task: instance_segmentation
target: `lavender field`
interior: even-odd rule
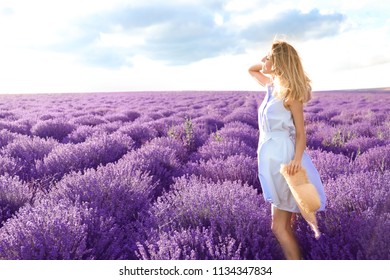
[[[270,206],[263,199],[257,173],[256,149],[259,136],[256,111],[265,93],[245,92],[157,92],[151,93],[114,93],[43,95],[0,95],[0,259],[283,259],[283,254],[270,229]],[[318,214],[319,226],[324,235],[317,241],[305,222],[299,217],[297,224],[297,235],[306,259],[390,259],[390,94],[384,90],[316,93],[305,109],[308,152],[320,172],[328,199],[326,211]]]

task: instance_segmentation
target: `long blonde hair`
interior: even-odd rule
[[[299,56],[297,52],[291,45],[284,41],[278,40],[273,42],[271,52],[272,67],[274,72],[276,87],[279,89],[275,91],[277,96],[282,99],[291,99],[300,101],[304,103],[309,101],[311,98],[311,81],[305,73]]]

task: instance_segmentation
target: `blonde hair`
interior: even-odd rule
[[[305,73],[299,56],[297,52],[291,45],[284,41],[280,40],[277,40],[272,43],[271,56],[273,73],[275,77],[276,89],[276,96],[282,99],[291,99],[300,101],[304,103],[309,101],[311,98],[311,81]]]

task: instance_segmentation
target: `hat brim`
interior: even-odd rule
[[[284,177],[297,204],[303,217],[307,222],[310,226],[314,232],[317,239],[319,238],[321,233],[318,228],[316,216],[316,212],[320,207],[320,198],[318,193],[314,185],[310,183],[306,173],[306,170],[303,168],[297,173],[293,175],[289,175],[287,172],[286,165],[282,165],[280,171],[280,172]]]
[[[320,207],[320,199],[317,191],[314,186],[315,185],[308,183],[310,184],[305,184],[296,186],[292,185],[289,185],[291,191],[297,203],[304,211],[309,213],[312,212],[316,212]]]

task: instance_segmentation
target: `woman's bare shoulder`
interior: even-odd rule
[[[295,99],[289,98],[285,98],[283,101],[283,103],[286,109],[291,110],[289,111],[303,110],[303,102]]]

